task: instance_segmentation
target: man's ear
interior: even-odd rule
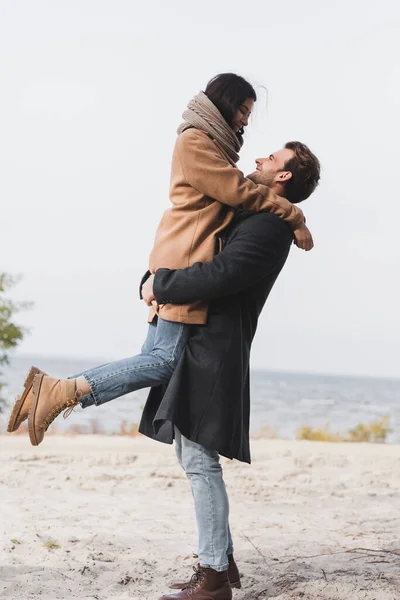
[[[288,171],[279,171],[277,175],[277,181],[280,183],[284,183],[288,181],[292,178],[292,172]]]

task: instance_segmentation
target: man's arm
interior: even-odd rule
[[[155,275],[153,285],[153,293],[158,304],[184,304],[199,300],[210,300],[235,294],[253,285],[273,271],[285,260],[289,250],[292,237],[288,226],[277,217],[273,215],[264,214],[248,218],[239,228],[233,239],[229,241],[225,248],[208,263],[197,263],[190,267],[180,270],[158,269]]]
[[[294,231],[305,226],[305,221],[303,213],[300,208],[276,194],[265,185],[256,184],[244,176],[240,170],[231,166],[223,156],[215,143],[203,132],[193,128],[178,137],[175,149],[176,154],[179,158],[184,175],[188,184],[203,194],[217,201],[235,208],[242,206],[253,212],[268,211],[287,221]]]

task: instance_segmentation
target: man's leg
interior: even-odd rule
[[[228,547],[227,551],[228,557],[233,554],[233,542],[230,527],[228,523]]]
[[[229,582],[232,588],[241,588],[240,575],[238,569],[233,557],[233,548],[230,530],[228,525],[227,541],[228,543],[226,554],[228,559],[228,569],[227,573]],[[188,467],[188,460],[183,461],[188,452],[188,445],[192,443],[182,436],[177,427],[175,427],[175,451],[180,465],[185,471],[185,463]],[[176,590],[183,590],[191,588],[191,581],[187,580],[188,581],[172,582],[169,587]],[[192,487],[192,491],[196,506],[197,498],[193,486]],[[170,596],[163,596],[163,600],[171,600]],[[197,448],[202,448],[197,443],[192,445]],[[216,459],[219,465],[219,458],[217,453],[216,455]],[[199,536],[200,532],[201,527],[199,524]],[[176,600],[177,596],[172,596]],[[190,476],[189,478],[192,483],[192,479]],[[198,566],[200,569],[200,564]]]
[[[190,441],[179,433],[180,439],[182,467],[190,481],[195,507],[196,518],[198,526],[199,541],[198,554],[201,567],[210,568],[216,571],[224,571],[228,569],[228,552],[232,547],[229,529],[229,502],[225,486],[218,452],[206,449],[202,446]]]
[[[175,426],[175,449],[178,460],[190,480],[194,501],[199,533],[199,547],[198,554],[200,562],[189,582],[173,584],[169,587],[182,590],[176,593],[164,595],[159,600],[203,600],[207,598],[218,600],[232,600],[232,591],[229,579],[227,550],[229,542],[229,505],[217,452],[207,450],[200,445],[190,441],[181,434]]]
[[[183,464],[182,461],[182,437],[180,431],[176,428],[178,427],[174,427],[174,432],[175,450],[178,461],[182,469],[184,470]]]

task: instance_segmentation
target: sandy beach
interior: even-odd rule
[[[1,549],[0,598],[53,600],[72,598],[105,600],[111,598],[120,599],[155,600],[168,590],[169,582],[190,575],[197,546],[196,531],[189,484],[176,461],[173,447],[155,443],[142,437],[72,436],[49,436],[39,448],[32,448],[27,437],[1,435],[0,440]],[[225,477],[231,501],[231,526],[235,544],[235,554],[242,576],[243,589],[233,591],[236,600],[264,598],[283,600],[345,599],[392,600],[400,598],[400,445],[342,444],[272,440],[256,440],[252,442],[253,465],[223,460]]]

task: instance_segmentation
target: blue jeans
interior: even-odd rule
[[[83,397],[80,402],[83,408],[93,405],[100,405],[139,389],[156,386],[167,383],[170,379],[189,337],[190,331],[190,325],[168,321],[158,318],[156,322],[149,325],[148,336],[139,355],[106,364],[83,372],[73,377],[84,376],[91,388],[92,393]]]
[[[186,439],[175,426],[175,448],[178,460],[190,481],[195,508],[199,539],[198,553],[200,565],[218,571],[225,571],[228,567],[228,554],[233,553],[233,546],[229,523],[229,502],[223,478],[218,451],[206,450],[203,446]]]

